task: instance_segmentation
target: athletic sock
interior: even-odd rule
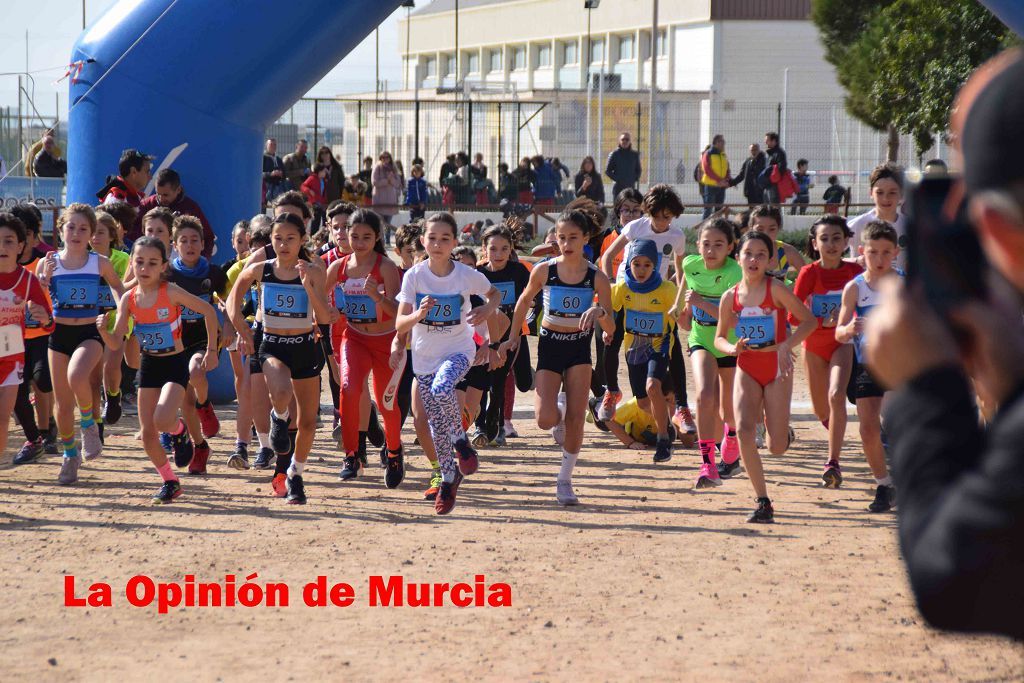
[[[92,426],[96,423],[93,417],[92,405],[80,407],[81,421],[81,429],[84,430]]]
[[[178,480],[173,471],[168,460],[161,466],[157,466],[156,469],[165,482]]]
[[[263,433],[257,432],[257,438],[261,449],[266,448],[271,448],[269,432]]]
[[[206,407],[209,403],[209,399],[205,400],[207,401],[201,403],[197,401],[195,403],[195,407],[198,409],[202,409]]]
[[[60,439],[63,450],[63,454],[65,458],[73,458],[78,456],[74,435],[73,433],[69,435],[61,435]]]
[[[170,432],[170,434],[176,436],[180,435],[185,432],[186,428],[184,421],[179,418],[178,422],[174,430]]]
[[[240,439],[236,439],[235,444],[236,449],[240,447],[245,448],[247,449],[249,445],[247,441],[243,441]]]
[[[703,463],[712,466],[715,464],[715,441],[712,439],[701,439],[698,443],[700,455],[701,455]]]
[[[287,477],[291,478],[297,475],[302,476],[304,472],[305,462],[300,462],[295,459],[293,459],[290,465],[287,470]]]
[[[875,478],[876,484],[880,486],[887,486],[892,487],[892,480],[891,475],[887,475],[882,478]]]
[[[290,415],[289,410],[286,409],[283,414],[279,414],[276,410],[272,408],[271,415],[277,419],[287,421]]]
[[[106,395],[108,399],[118,399],[120,395],[120,389],[110,391],[106,391]]]
[[[575,465],[579,456],[579,453],[570,453],[563,449],[561,465],[558,477],[558,481],[563,481],[567,482],[571,481],[572,476]]]

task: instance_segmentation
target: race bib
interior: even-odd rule
[[[78,310],[96,308],[99,295],[99,278],[94,275],[63,275],[53,279],[54,289],[54,300],[57,308],[64,310]]]
[[[374,323],[378,321],[376,303],[369,295],[346,293],[344,296],[344,307],[343,312],[349,322],[356,323]]]
[[[307,292],[301,285],[289,285],[274,283],[264,283],[262,296],[265,315],[281,318],[306,318],[308,311],[309,304]]]
[[[664,330],[664,315],[661,313],[643,312],[627,309],[625,317],[625,330],[630,333],[638,336],[653,337],[660,336]]]
[[[202,320],[203,316],[199,313],[185,306],[180,306],[180,316],[182,320],[190,322]]]
[[[592,288],[570,287],[553,285],[546,287],[544,299],[545,307],[545,316],[551,318],[559,318],[567,320],[578,320],[591,306],[593,299],[593,292]]]
[[[339,312],[343,314],[345,313],[346,299],[346,295],[344,289],[340,284],[334,287],[334,300],[335,306]]]
[[[774,344],[776,335],[774,315],[748,315],[740,317],[736,325],[735,332],[738,339],[744,338],[748,339],[748,348],[755,349],[768,347]]]
[[[501,297],[501,307],[504,308],[514,307],[516,303],[515,286],[514,282],[509,281],[507,282],[498,282],[492,283],[493,285],[498,291]]]
[[[101,312],[105,312],[115,310],[117,306],[112,289],[108,286],[104,285],[99,287],[98,293],[97,306]]]
[[[717,325],[718,321],[716,317],[708,313],[704,310],[695,306],[691,306],[694,322],[700,325],[709,326]],[[720,298],[702,297],[706,302],[713,305],[717,308],[720,302]]]
[[[133,329],[143,351],[154,354],[174,351],[175,345],[173,331],[170,323],[137,323]]]
[[[24,352],[24,340],[22,334],[22,330],[20,325],[4,325],[0,327],[0,357],[4,357],[18,354]]]
[[[823,320],[828,318],[835,314],[840,310],[842,301],[842,292],[830,292],[826,294],[816,294],[811,297],[811,310],[814,317]]]
[[[420,323],[434,327],[448,327],[457,325],[461,323],[462,295],[434,295],[417,293],[416,298],[416,304],[418,308],[424,297],[430,296],[436,301],[428,312],[427,317]]]

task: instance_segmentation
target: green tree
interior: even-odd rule
[[[851,114],[877,130],[887,130],[889,134],[888,158],[895,161],[899,146],[899,134],[911,134],[920,155],[934,143],[934,134],[945,129],[956,92],[972,70],[1011,42],[1013,34],[986,9],[973,0],[813,0],[812,17],[819,29],[828,60],[836,67],[838,81],[847,90],[846,107]]]

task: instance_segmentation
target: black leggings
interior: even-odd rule
[[[675,396],[675,401],[678,408],[686,407],[688,404],[688,399],[686,387],[686,374],[685,365],[683,359],[683,352],[678,333],[678,329],[673,329],[671,346],[669,358],[669,369],[672,386]]]
[[[619,358],[624,335],[624,309],[615,313],[615,332],[611,344],[604,346],[603,363],[598,362],[602,368],[605,387],[610,391],[620,391],[618,379]]]
[[[18,389],[14,412],[25,434],[26,440],[34,442],[40,438],[40,431],[36,419],[34,407],[31,405],[29,396],[30,394],[32,381],[30,376],[26,375],[24,380]]]
[[[395,400],[399,409],[403,426],[411,413],[412,395],[412,384],[414,377],[411,350],[407,350],[407,355],[406,362],[396,395]]]
[[[504,413],[504,393],[506,381],[509,374],[513,369],[517,357],[509,356],[503,366],[489,373],[488,378],[489,382],[488,389],[481,398],[480,410],[475,422],[476,427],[486,432],[487,417],[491,417],[492,421],[496,420],[497,425],[502,425],[505,418]],[[526,348],[524,340],[520,345],[520,353]]]

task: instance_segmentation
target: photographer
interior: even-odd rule
[[[943,321],[927,303],[921,287],[915,282],[902,291],[895,286],[867,323],[869,365],[877,379],[898,389],[885,413],[897,487],[900,544],[921,614],[934,626],[955,630],[996,633],[1024,639],[1024,388],[1024,340],[1020,301],[1024,291],[1024,169],[1018,163],[1024,144],[1018,127],[1024,116],[1024,60],[1017,50],[999,57],[977,71],[961,91],[951,124],[954,140],[960,130],[968,215],[990,266],[1008,282],[1005,293],[994,285],[986,298],[954,307]],[[980,427],[974,391],[994,410],[986,427]],[[950,330],[950,322],[958,329],[956,341]]]

